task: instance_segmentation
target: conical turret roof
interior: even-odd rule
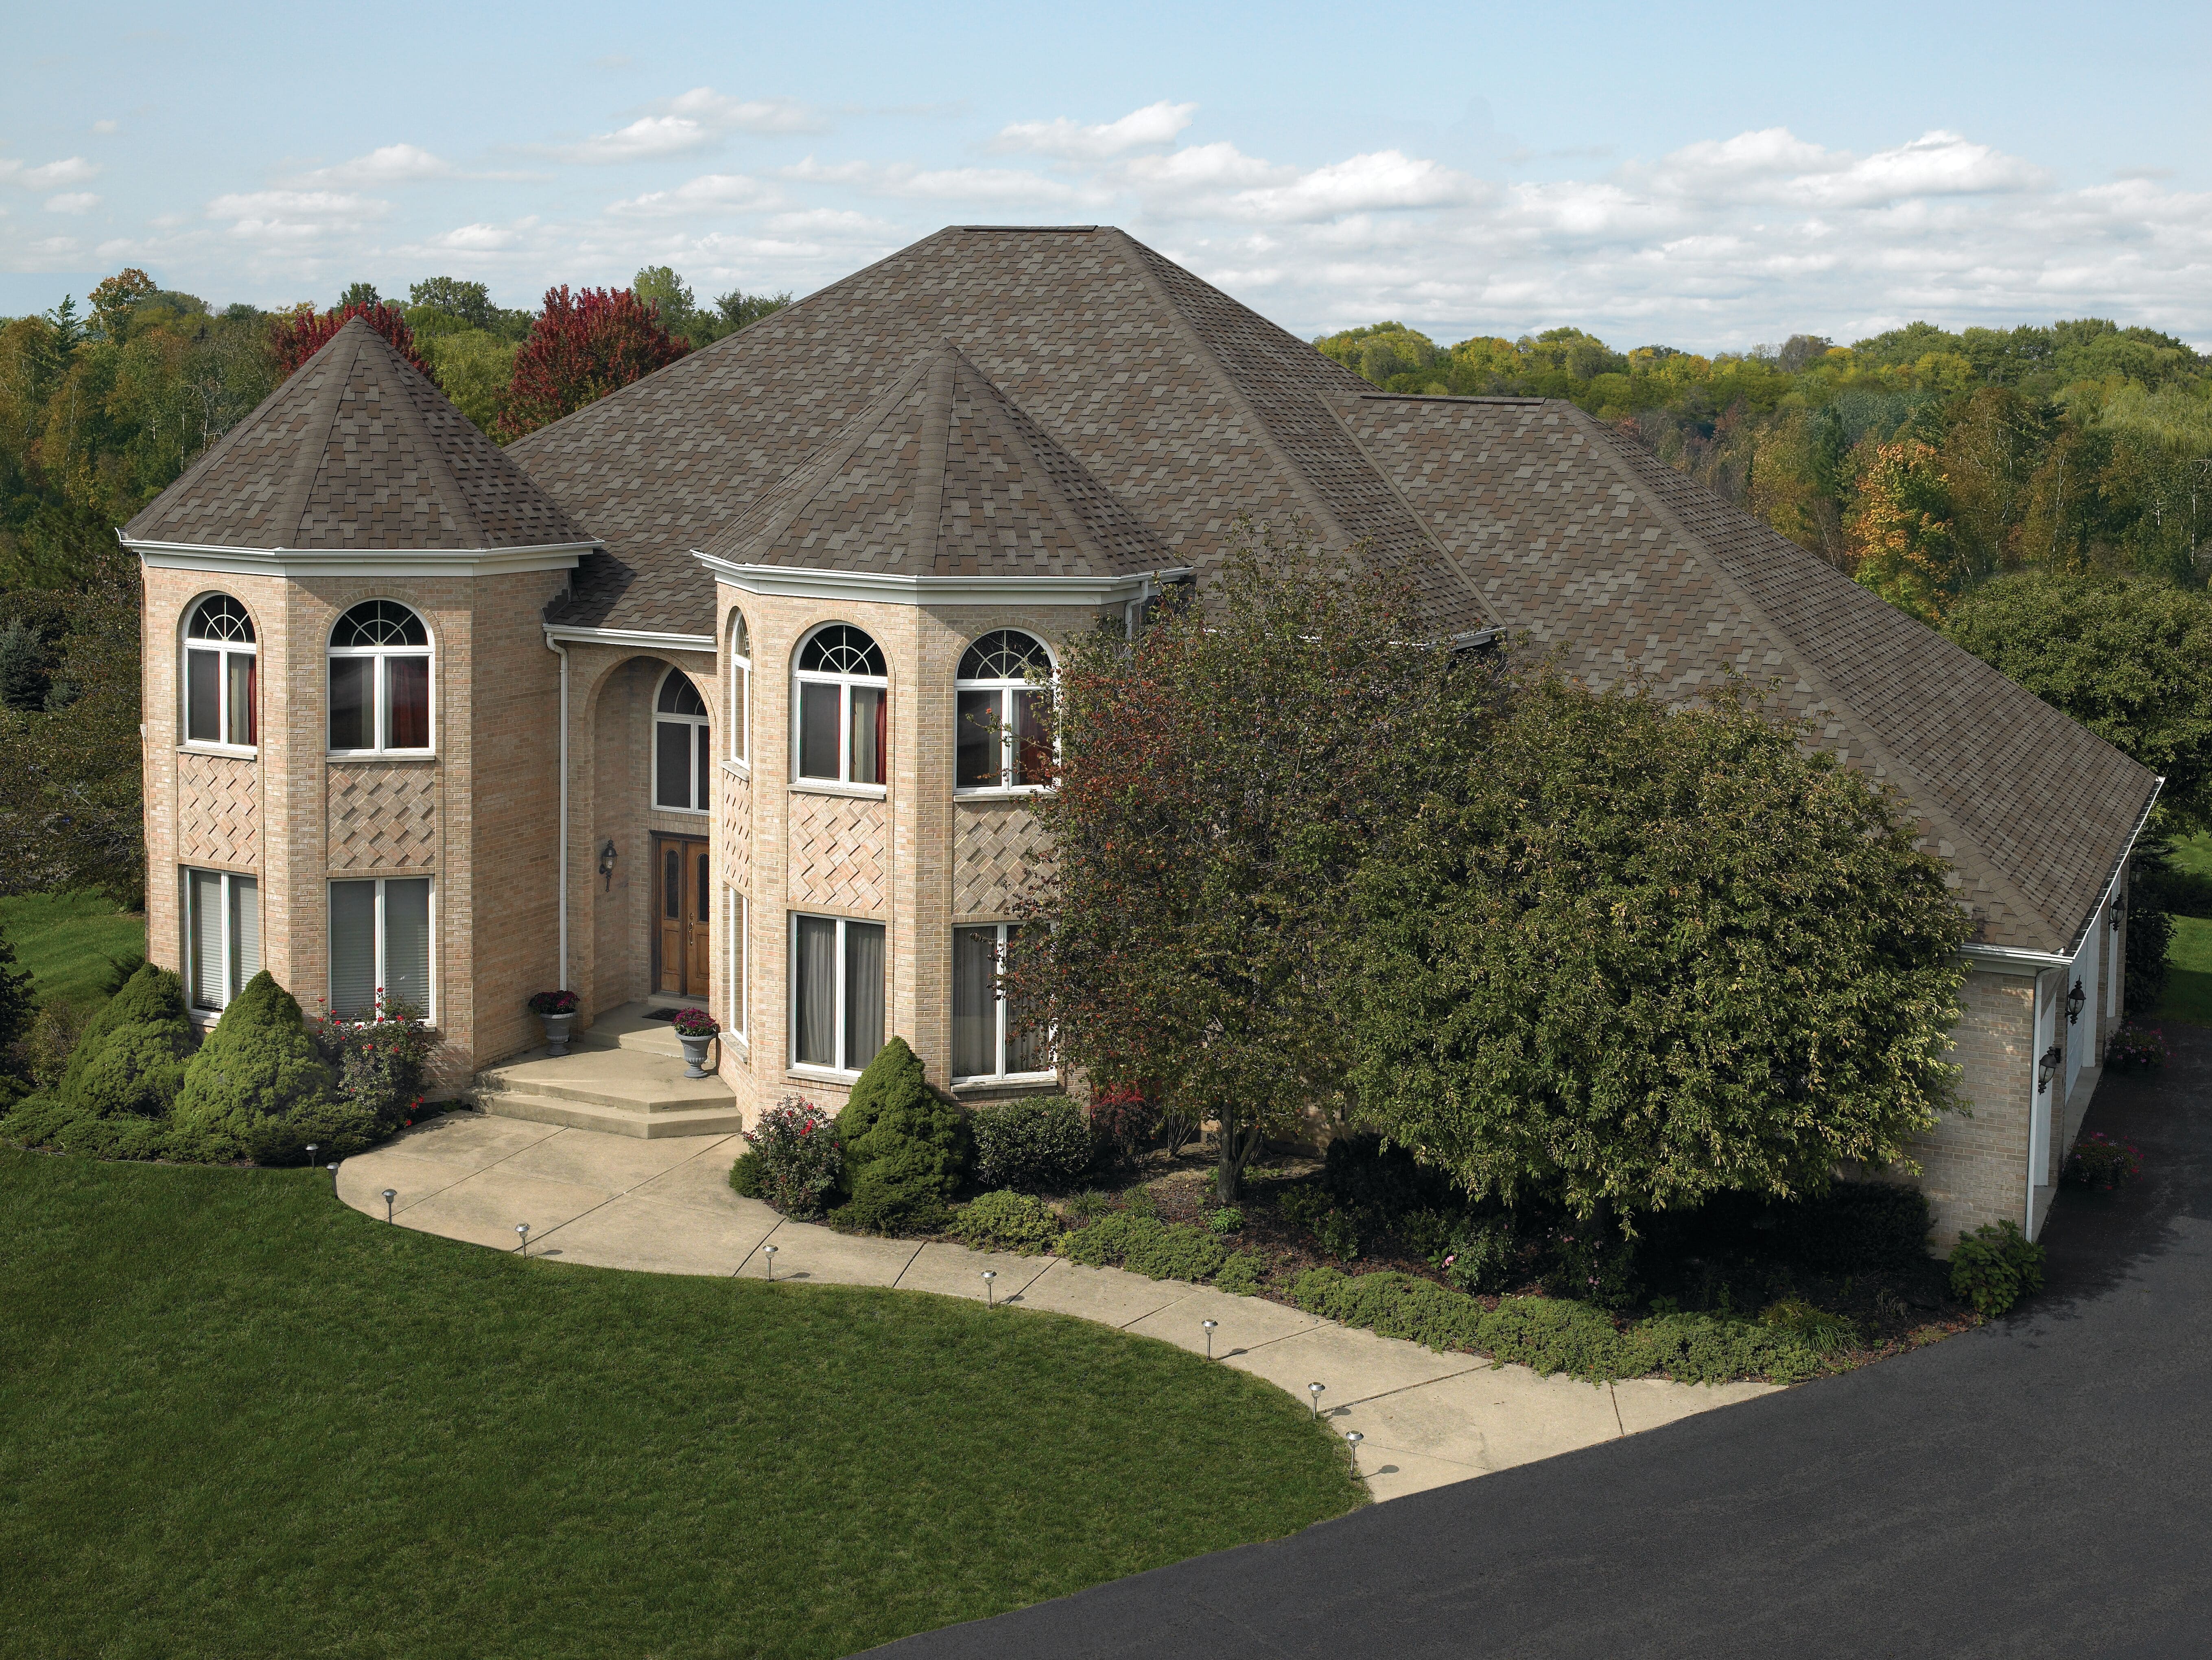
[[[373,328],[356,317],[124,529],[125,542],[248,549],[455,550],[593,544],[597,543]]]

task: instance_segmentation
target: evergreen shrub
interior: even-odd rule
[[[1213,1282],[1217,1289],[1234,1295],[1252,1296],[1260,1291],[1268,1272],[1266,1258],[1258,1251],[1242,1251],[1229,1255],[1215,1274]]]
[[[1073,1185],[1090,1167],[1095,1156],[1094,1138],[1091,1123],[1078,1104],[1064,1094],[1046,1094],[978,1106],[970,1117],[978,1180],[987,1186],[1033,1191],[1061,1191]]]
[[[986,1193],[957,1212],[951,1231],[972,1249],[1034,1254],[1048,1248],[1061,1231],[1059,1219],[1050,1208],[1036,1197],[1008,1189]]]
[[[926,1084],[922,1064],[902,1037],[892,1037],[865,1069],[836,1121],[848,1201],[832,1213],[831,1220],[849,1231],[884,1232],[942,1228],[951,1219],[948,1201],[970,1168],[974,1140],[959,1110],[940,1100]]]
[[[339,1096],[331,1068],[320,1059],[297,1001],[264,970],[231,1001],[185,1072],[172,1118],[171,1145],[204,1163],[245,1158],[266,1165],[304,1162],[306,1145],[317,1144],[322,1158],[343,1158],[368,1146],[379,1137],[379,1122],[371,1105]]]
[[[183,1085],[196,1040],[177,975],[147,964],[85,1025],[57,1077],[53,1071],[59,1042],[74,1021],[74,1010],[39,1019],[32,1038],[46,1040],[33,1061],[39,1073],[53,1081],[17,1104],[0,1129],[10,1140],[108,1158],[192,1157],[190,1149],[173,1146],[170,1113]]]
[[[1163,1223],[1155,1217],[1125,1211],[1100,1219],[1084,1228],[1061,1236],[1058,1254],[1088,1266],[1120,1266],[1151,1278],[1200,1281],[1212,1278],[1227,1260],[1228,1253],[1220,1238],[1206,1230],[1188,1225]]]
[[[1820,1353],[1796,1330],[1692,1312],[1659,1315],[1638,1323],[1627,1335],[1630,1373],[1662,1372],[1680,1383],[1711,1383],[1757,1375],[1786,1384],[1817,1376],[1823,1368]]]

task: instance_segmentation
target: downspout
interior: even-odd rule
[[[548,648],[559,657],[559,732],[557,745],[558,784],[557,866],[558,949],[559,968],[557,989],[568,990],[569,938],[568,882],[570,879],[568,849],[569,657],[565,647],[555,640],[548,629],[544,640]]]

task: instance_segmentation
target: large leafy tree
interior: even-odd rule
[[[1480,709],[1488,671],[1455,663],[1449,644],[1428,644],[1407,592],[1379,575],[1345,573],[1250,526],[1209,605],[1167,605],[1132,642],[1114,629],[1067,642],[1050,725],[1060,754],[1058,787],[1036,808],[1054,841],[1056,865],[1031,893],[1007,980],[1015,1007],[1051,1033],[1061,1060],[1099,1084],[1136,1084],[1218,1130],[1217,1192],[1229,1199],[1266,1134],[1294,1131],[1310,1108],[1343,1110],[1345,1057],[1334,979],[1348,881],[1384,823],[1419,798],[1427,774]]]
[[[501,439],[520,437],[585,406],[685,355],[691,347],[663,327],[656,304],[641,301],[631,290],[580,289],[572,295],[566,284],[547,290],[543,308],[515,358],[514,374],[498,422]]]
[[[1918,850],[1890,794],[1769,718],[1738,689],[1679,711],[1634,688],[1597,693],[1559,676],[1534,672],[1514,686],[1510,716],[1492,726],[1452,783],[1394,825],[1356,881],[1353,992],[1346,1000],[1362,1117],[1477,1194],[1541,1196],[1621,1221],[1735,1189],[1786,1195],[1824,1186],[1839,1160],[1889,1166],[1951,1101],[1950,1048],[1965,926],[1938,860]]]
[[[355,301],[320,314],[306,306],[277,320],[271,332],[271,348],[285,376],[293,374],[351,320],[360,317],[387,341],[410,366],[435,383],[431,368],[418,352],[412,330],[401,309],[374,298],[373,289],[368,301]]]

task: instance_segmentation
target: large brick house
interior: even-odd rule
[[[905,1035],[939,1086],[970,1100],[1050,1084],[1049,1061],[1011,1032],[989,974],[1023,873],[1045,853],[1031,812],[1024,673],[1076,629],[1127,622],[1165,584],[1206,578],[1246,513],[1407,572],[1445,634],[1525,633],[1595,684],[1632,673],[1685,698],[1730,668],[1764,680],[1839,754],[1902,790],[1975,922],[1958,1052],[1972,1113],[1948,1119],[1919,1152],[1942,1229],[2008,1216],[2033,1229],[2122,1011],[2124,868],[2158,781],[2076,725],[1565,402],[1385,395],[1117,229],[948,228],[501,451],[361,323],[339,335],[124,532],[145,566],[144,751],[150,954],[180,969],[207,1018],[260,965],[301,997],[362,1012],[380,986],[427,1006],[443,1037],[440,1076],[497,1110],[644,1134],[722,1129],[792,1091],[835,1104],[884,1037]],[[647,1018],[654,1003],[706,1004],[726,1026],[712,1079],[684,1085]],[[600,1046],[544,1060],[526,997],[573,988]]]

